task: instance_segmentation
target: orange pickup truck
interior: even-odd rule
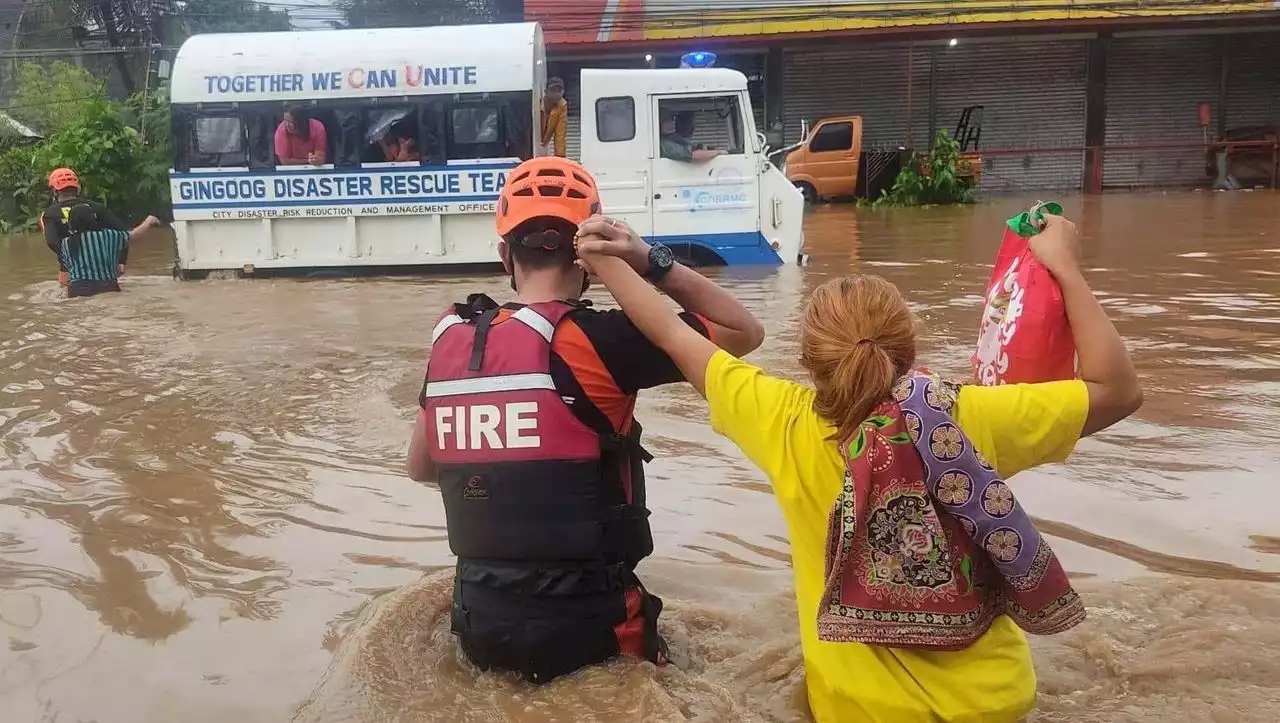
[[[803,193],[807,204],[824,200],[866,194],[867,190],[858,188],[859,168],[862,161],[863,120],[860,115],[826,117],[819,120],[810,128],[802,123],[802,141],[781,153],[786,153],[783,170],[788,179]],[[981,154],[976,150],[981,131],[982,106],[973,106],[964,110],[955,137],[961,142],[961,152],[957,169],[961,177],[971,177],[976,184],[981,174]]]

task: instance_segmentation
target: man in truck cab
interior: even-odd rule
[[[726,154],[726,150],[709,148],[704,144],[696,144],[692,139],[695,128],[694,112],[684,111],[663,114],[660,132],[660,157],[688,163],[700,164]]]
[[[683,320],[736,356],[756,349],[763,340],[762,326],[732,295],[698,273],[675,262],[667,247],[647,244],[624,223],[602,217],[596,181],[576,161],[541,156],[514,168],[498,200],[499,253],[517,298],[503,305],[477,293],[448,311],[436,325],[408,460],[409,477],[441,489],[451,550],[458,556],[451,625],[467,656],[480,668],[514,671],[537,685],[620,654],[663,664],[667,649],[656,628],[662,602],[645,590],[634,570],[653,550],[643,464],[651,458],[640,444],[641,428],[632,416],[639,390],[684,380],[675,365],[620,310],[598,311],[580,298],[590,284],[586,272],[575,263],[574,236],[598,235],[615,241],[632,267],[684,308]]]

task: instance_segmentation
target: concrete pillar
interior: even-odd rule
[[[1104,154],[1102,147],[1105,143],[1106,131],[1106,90],[1107,56],[1111,38],[1108,34],[1100,34],[1098,38],[1091,40],[1088,45],[1086,65],[1085,151],[1086,155],[1082,188],[1085,193],[1101,193],[1103,184]]]

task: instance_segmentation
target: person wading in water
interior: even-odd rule
[[[46,244],[59,260],[59,284],[64,287],[68,287],[69,277],[63,254],[64,243],[70,235],[69,220],[72,208],[79,205],[86,205],[91,209],[100,229],[116,229],[126,232],[127,228],[105,205],[83,197],[79,178],[71,168],[57,168],[49,174],[48,185],[55,198],[55,202],[45,210],[39,219],[39,225]],[[149,215],[142,223],[127,233],[130,240],[135,240],[147,230],[160,225],[159,219]]]
[[[601,210],[595,179],[575,161],[541,156],[513,169],[498,201],[499,253],[518,298],[502,306],[479,293],[454,306],[435,326],[419,412],[408,455],[409,477],[441,488],[451,549],[458,557],[451,626],[467,656],[480,668],[514,671],[537,684],[622,654],[663,664],[666,647],[656,628],[662,602],[644,589],[634,570],[653,550],[643,466],[650,457],[641,446],[641,428],[632,415],[639,390],[684,380],[677,367],[619,311],[597,311],[580,298],[589,285],[586,274],[576,266],[572,240],[580,224]],[[648,245],[618,222],[627,239],[626,262],[686,310],[677,316],[696,336],[712,339],[735,355],[753,351],[763,340],[763,327],[732,295],[696,272],[674,262],[669,248]]]
[[[809,703],[817,723],[939,721],[1009,723],[1022,719],[1034,706],[1037,685],[1025,632],[1057,633],[1082,621],[1085,612],[1062,567],[1002,479],[1038,464],[1065,460],[1080,438],[1101,431],[1139,409],[1143,393],[1124,344],[1080,272],[1075,227],[1063,218],[1052,217],[1030,245],[1061,286],[1078,354],[1079,380],[991,387],[956,386],[916,368],[916,323],[897,287],[876,276],[854,276],[830,280],[813,291],[801,316],[801,359],[813,387],[772,376],[729,355],[675,319],[661,298],[621,259],[630,242],[610,228],[585,224],[576,247],[633,322],[672,359],[709,404],[712,427],[731,440],[767,475],[788,524]]]
[[[123,273],[127,261],[130,238],[129,233],[117,228],[104,227],[93,207],[86,203],[74,205],[70,210],[68,224],[71,233],[62,243],[62,251],[60,258],[67,269],[69,280],[66,294],[72,298],[90,296],[105,292],[121,292],[118,280]]]

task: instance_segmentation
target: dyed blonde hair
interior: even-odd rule
[[[851,437],[876,406],[890,395],[896,381],[914,366],[916,358],[916,324],[904,298],[894,285],[879,276],[859,275],[828,281],[814,291],[804,309],[801,330],[801,363],[809,373],[816,389],[815,410],[837,428],[835,439],[844,440]]]

